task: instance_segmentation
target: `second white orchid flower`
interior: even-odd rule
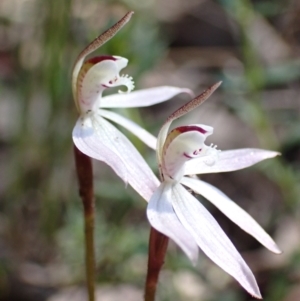
[[[98,56],[85,61],[86,56],[97,49],[116,34],[130,19],[134,12],[130,12],[123,17],[120,21],[101,35],[83,50],[79,56],[74,67],[72,80],[73,94],[80,116],[73,130],[73,141],[77,148],[83,153],[95,159],[103,161],[109,165],[125,182],[130,184],[140,195],[148,201],[159,184],[157,179],[143,158],[129,140],[115,127],[106,120],[112,121],[124,127],[135,135],[151,148],[156,149],[156,138],[134,122],[123,117],[111,111],[105,110],[105,108],[119,108],[142,107],[153,105],[168,100],[178,94],[184,92],[192,94],[190,90],[186,89],[168,86],[164,86],[131,92],[134,87],[134,83],[131,77],[119,74],[121,70],[127,66],[128,60],[119,56]],[[119,91],[119,94],[102,97],[102,94],[105,89],[119,86],[126,86],[126,92]]]
[[[161,129],[158,138],[157,154],[162,182],[150,200],[147,209],[147,215],[151,224],[155,229],[169,237],[177,243],[194,264],[198,256],[198,246],[213,261],[238,281],[249,293],[257,298],[261,297],[255,278],[244,260],[213,217],[205,208],[184,186],[203,196],[211,202],[236,224],[256,239],[272,252],[277,253],[281,252],[273,240],[258,224],[253,218],[217,188],[203,181],[187,176],[198,174],[234,171],[248,167],[263,160],[277,156],[278,152],[258,149],[239,149],[219,152],[215,147],[204,145],[207,136],[213,134],[213,128],[207,125],[197,124],[179,127],[168,133],[170,125],[173,120],[182,116],[200,104],[209,97],[220,84],[218,83],[171,115]]]

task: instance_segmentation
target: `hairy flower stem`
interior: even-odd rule
[[[85,233],[85,250],[86,272],[86,276],[88,295],[88,301],[95,301],[95,262],[94,239],[94,226],[95,204],[93,184],[93,174],[91,158],[87,156],[78,150],[76,146],[74,146],[74,150],[76,169],[78,179],[79,187],[79,193],[82,200],[84,211]]]
[[[168,237],[167,237],[152,227],[151,228],[150,232],[149,245],[149,249],[148,266],[146,282],[145,287],[145,301],[154,301],[155,299],[156,288],[158,283],[159,273],[163,264],[168,244]]]

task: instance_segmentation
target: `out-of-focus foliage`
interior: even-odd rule
[[[230,223],[216,209],[206,204],[244,256],[256,275],[266,301],[292,301],[300,299],[299,284],[300,280],[299,205],[300,128],[299,113],[300,109],[299,88],[300,68],[299,45],[300,4],[296,1],[202,0],[177,1],[171,0],[125,0],[121,1],[79,0],[0,0],[0,300],[57,300],[64,297],[66,286],[81,286],[84,281],[82,212],[74,170],[71,134],[77,115],[71,94],[70,75],[76,56],[92,39],[115,22],[129,10],[134,10],[135,14],[130,22],[116,37],[101,48],[97,53],[119,55],[129,58],[129,66],[125,72],[133,76],[139,88],[161,85],[175,85],[189,87],[197,93],[218,80],[224,80],[221,89],[203,106],[180,122],[209,124],[215,127],[215,134],[209,139],[221,149],[243,147],[259,147],[279,150],[282,154],[281,158],[261,164],[255,168],[230,174],[205,176],[206,180],[219,187],[255,217],[274,238],[285,253],[280,256],[272,255]],[[135,300],[137,294],[141,298],[146,268],[149,227],[145,215],[146,203],[100,162],[94,162],[97,206],[96,230],[97,278],[100,294],[120,293],[118,300],[125,296],[123,284],[127,285],[128,300]],[[197,267],[193,268],[181,252],[171,242],[160,282],[159,300],[216,301],[223,300],[238,301],[251,299],[231,278],[201,255]],[[155,134],[166,117],[187,98],[183,96],[170,102],[141,110],[122,110],[123,114],[131,117]],[[155,170],[155,157],[153,152],[131,137],[133,141]],[[108,289],[103,289],[103,284],[110,284]]]

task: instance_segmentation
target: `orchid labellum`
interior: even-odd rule
[[[243,149],[220,151],[214,147],[205,145],[205,138],[213,133],[213,128],[207,125],[195,124],[176,128],[168,134],[169,127],[173,120],[185,114],[206,100],[221,83],[217,83],[202,94],[178,110],[169,117],[161,129],[158,138],[157,156],[159,164],[162,182],[149,201],[147,212],[148,219],[153,227],[176,242],[194,264],[198,256],[198,246],[214,262],[238,281],[249,293],[257,298],[261,298],[260,292],[255,279],[250,269],[234,246],[213,217],[205,208],[185,187],[203,196],[221,210],[224,214],[245,231],[251,235],[272,252],[277,253],[281,252],[273,240],[258,224],[253,218],[217,188],[207,183],[189,175],[232,171],[246,168],[263,160],[277,156],[278,152],[258,149]]]
[[[84,61],[87,55],[94,51],[115,35],[130,19],[134,12],[129,12],[116,24],[101,35],[83,50],[77,59],[73,71],[72,82],[73,94],[77,108],[80,114],[79,118],[73,130],[73,141],[77,148],[83,153],[95,159],[103,161],[109,165],[125,182],[130,184],[138,193],[148,201],[159,183],[157,179],[144,160],[129,140],[115,127],[106,120],[112,121],[124,127],[135,135],[150,147],[156,149],[156,138],[134,122],[123,117],[111,111],[105,110],[107,108],[125,108],[150,106],[167,100],[182,92],[191,93],[190,90],[176,87],[164,86],[131,92],[134,88],[134,83],[131,77],[124,75],[120,75],[120,71],[127,66],[128,59],[118,56],[108,55],[95,57]],[[103,97],[102,94],[105,89],[124,86],[126,91],[119,90],[119,94],[115,94]]]

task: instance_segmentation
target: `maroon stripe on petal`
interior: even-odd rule
[[[86,62],[93,64],[96,64],[102,61],[107,60],[111,60],[115,61],[118,60],[114,57],[109,55],[104,55],[102,56],[98,56],[88,59]]]
[[[178,127],[175,129],[173,130],[176,130],[180,132],[181,133],[192,131],[197,131],[203,134],[207,133],[207,131],[202,128],[198,126],[193,125],[191,126],[184,126]]]
[[[192,159],[190,158],[194,158],[193,157],[184,152],[183,156],[184,155],[186,157]]]

